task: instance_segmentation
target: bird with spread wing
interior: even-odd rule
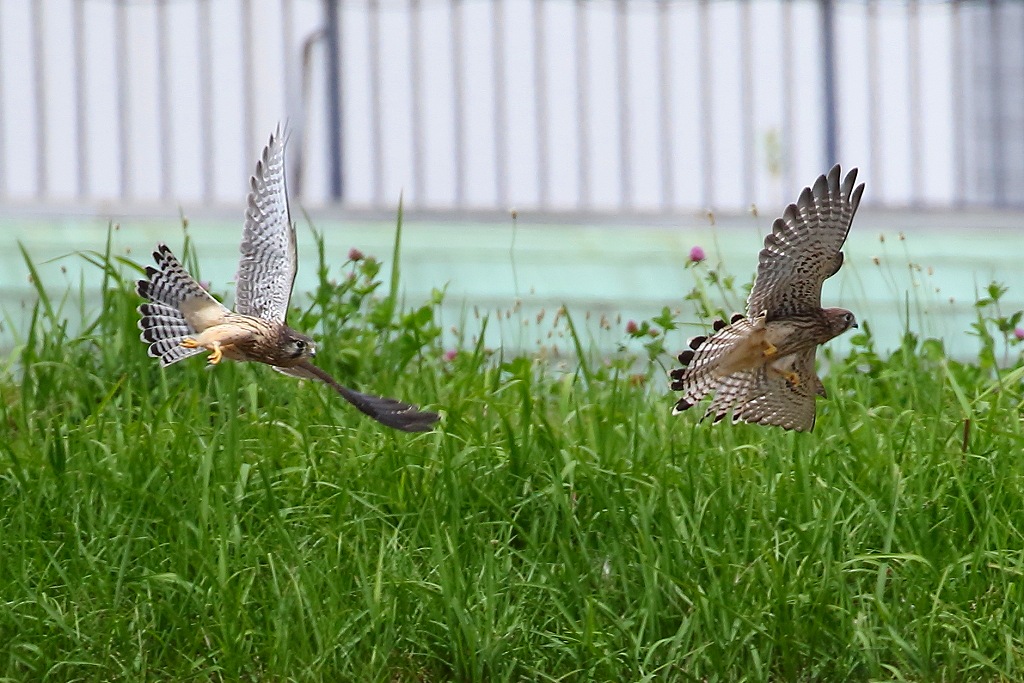
[[[736,313],[729,322],[715,321],[712,335],[694,337],[678,358],[684,367],[671,370],[672,389],[683,393],[674,406],[673,415],[685,411],[713,392],[714,396],[706,412],[716,423],[731,412],[732,419],[808,432],[815,426],[815,396],[825,396],[825,389],[815,370],[815,355],[817,347],[857,325],[854,314],[842,308],[821,308],[821,293],[823,282],[837,272],[843,263],[842,249],[865,186],[856,184],[857,169],[851,170],[841,182],[838,164],[827,175],[823,175],[776,219],[760,253],[756,280],[748,298],[746,315]]]
[[[285,139],[279,126],[265,147],[251,179],[241,247],[241,258],[237,277],[235,311],[231,311],[211,296],[185,269],[167,246],[160,243],[153,255],[157,265],[146,267],[147,279],[137,281],[137,293],[148,301],[139,306],[141,339],[149,345],[148,353],[164,366],[208,350],[210,365],[225,359],[266,363],[285,375],[325,382],[363,413],[389,427],[408,432],[430,431],[439,415],[396,400],[358,392],[344,386],[310,361],[317,354],[314,341],[285,324],[297,267],[296,233],[290,217],[285,176]]]

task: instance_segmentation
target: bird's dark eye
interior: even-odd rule
[[[295,345],[297,349],[301,351],[305,348],[305,342],[302,340],[296,340]]]

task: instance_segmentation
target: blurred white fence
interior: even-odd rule
[[[868,202],[893,207],[1022,206],[1024,197],[1024,3],[908,0],[256,0],[0,0],[0,205],[12,208],[84,208],[117,213],[178,207],[237,207],[256,156],[276,121],[287,118],[292,132],[292,184],[306,206],[391,211],[403,192],[407,208],[452,213],[508,209],[587,215],[674,214],[710,208],[725,211],[792,200],[795,191],[836,161],[859,167],[871,186]]]

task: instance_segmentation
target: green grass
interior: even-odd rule
[[[434,433],[411,435],[390,431],[361,416],[323,386],[296,382],[265,367],[226,363],[209,372],[197,358],[162,371],[137,338],[133,265],[103,253],[86,256],[107,274],[100,303],[72,293],[56,302],[43,289],[13,366],[0,383],[0,680],[391,681],[873,680],[1020,680],[1024,675],[1024,444],[1020,364],[995,365],[1012,320],[996,315],[999,292],[979,304],[980,358],[970,363],[947,358],[939,342],[908,337],[891,356],[876,354],[870,332],[856,337],[849,358],[831,358],[815,432],[803,435],[747,425],[697,424],[698,413],[672,418],[661,349],[681,346],[670,312],[621,340],[627,351],[605,359],[590,354],[575,312],[555,323],[580,356],[567,371],[539,357],[507,358],[466,337],[448,360],[437,296],[417,309],[400,308],[398,275],[381,291],[375,259],[330,268],[321,244],[321,284],[310,296],[296,296],[292,323],[319,335],[322,365],[345,382],[443,411],[444,421]],[[724,280],[697,267],[693,303],[710,314],[706,293]],[[82,332],[70,332],[66,312],[77,305],[86,315]]]

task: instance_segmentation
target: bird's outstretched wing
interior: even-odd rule
[[[851,170],[840,185],[840,167],[836,164],[827,175],[819,176],[812,188],[804,188],[797,202],[788,206],[781,217],[774,221],[772,232],[766,237],[764,247],[760,253],[756,280],[748,299],[748,316],[754,317],[767,310],[769,320],[820,308],[821,289],[824,281],[838,271],[843,261],[842,249],[864,189],[864,183],[854,187],[858,169]]]
[[[275,367],[279,372],[304,379],[314,379],[324,382],[334,389],[344,398],[363,413],[385,425],[405,432],[421,432],[430,431],[439,418],[437,413],[419,410],[416,406],[393,399],[361,393],[350,389],[340,384],[324,370],[305,360],[295,366],[287,367]]]
[[[290,220],[285,173],[285,137],[280,124],[270,138],[251,178],[241,248],[241,258],[237,275],[236,312],[284,324],[297,268],[295,227]]]

